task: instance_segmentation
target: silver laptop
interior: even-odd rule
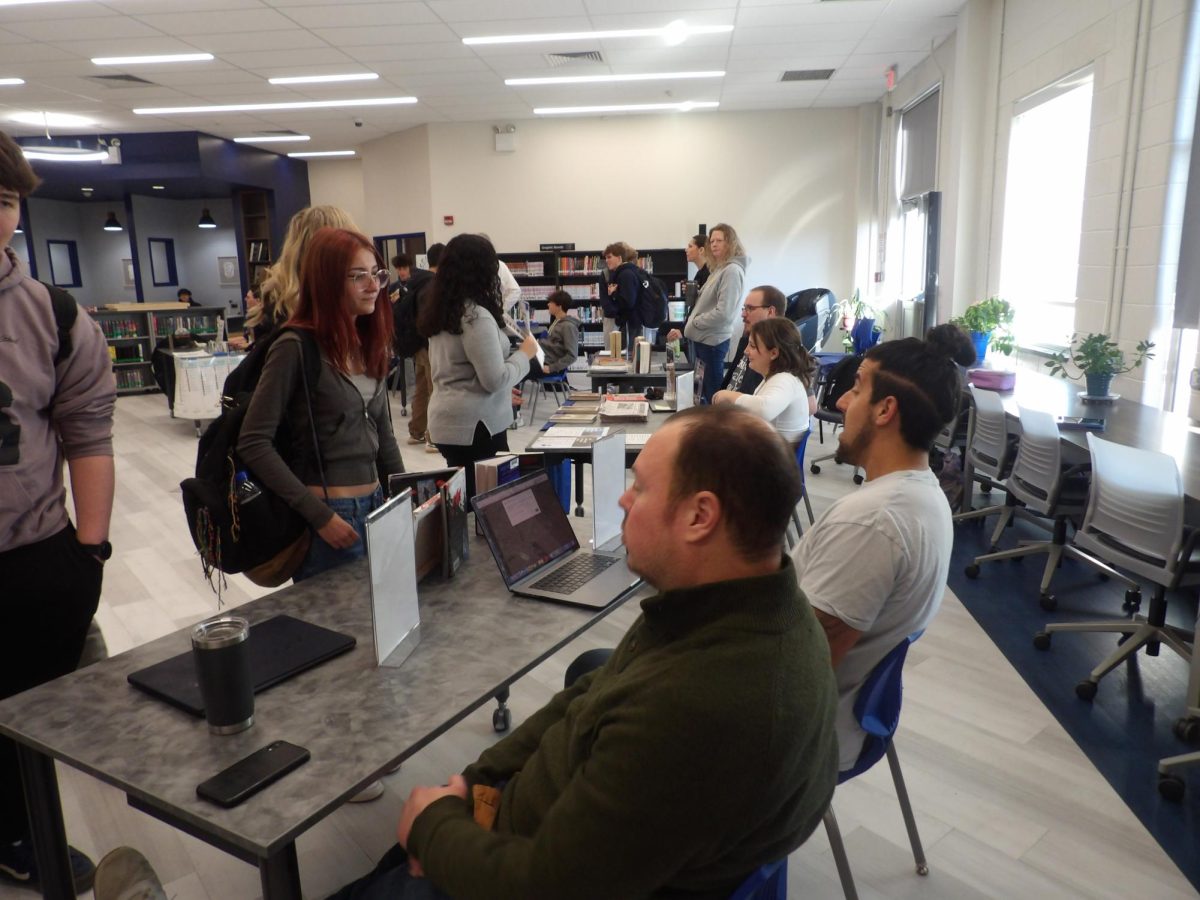
[[[640,579],[628,569],[624,556],[593,552],[581,548],[546,472],[534,473],[476,496],[471,502],[506,586],[513,594],[597,608],[605,607],[639,584]]]
[[[377,666],[399,667],[420,642],[420,626],[414,546],[414,530],[411,490],[406,489],[367,516],[366,523],[366,539],[371,597],[373,632]]]

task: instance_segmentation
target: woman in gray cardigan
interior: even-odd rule
[[[474,495],[474,462],[507,451],[507,429],[512,420],[511,389],[526,376],[538,343],[528,334],[514,352],[504,330],[497,256],[491,242],[480,235],[463,234],[447,243],[435,277],[430,300],[420,310],[417,329],[428,339],[433,388],[428,410],[429,435],[449,465],[466,468],[469,495]]]

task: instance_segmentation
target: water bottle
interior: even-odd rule
[[[248,473],[244,470],[240,470],[235,474],[236,496],[239,505],[244,505],[256,499],[261,496],[261,491],[259,487],[249,479]]]

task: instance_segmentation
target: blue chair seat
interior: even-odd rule
[[[748,877],[735,891],[730,897],[730,900],[787,900],[787,862],[786,858],[762,866]]]

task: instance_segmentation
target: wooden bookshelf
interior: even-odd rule
[[[243,255],[246,265],[246,272],[249,284],[254,285],[261,281],[263,272],[273,261],[273,250],[271,242],[271,225],[270,210],[267,191],[244,191],[239,194],[242,224]]]

